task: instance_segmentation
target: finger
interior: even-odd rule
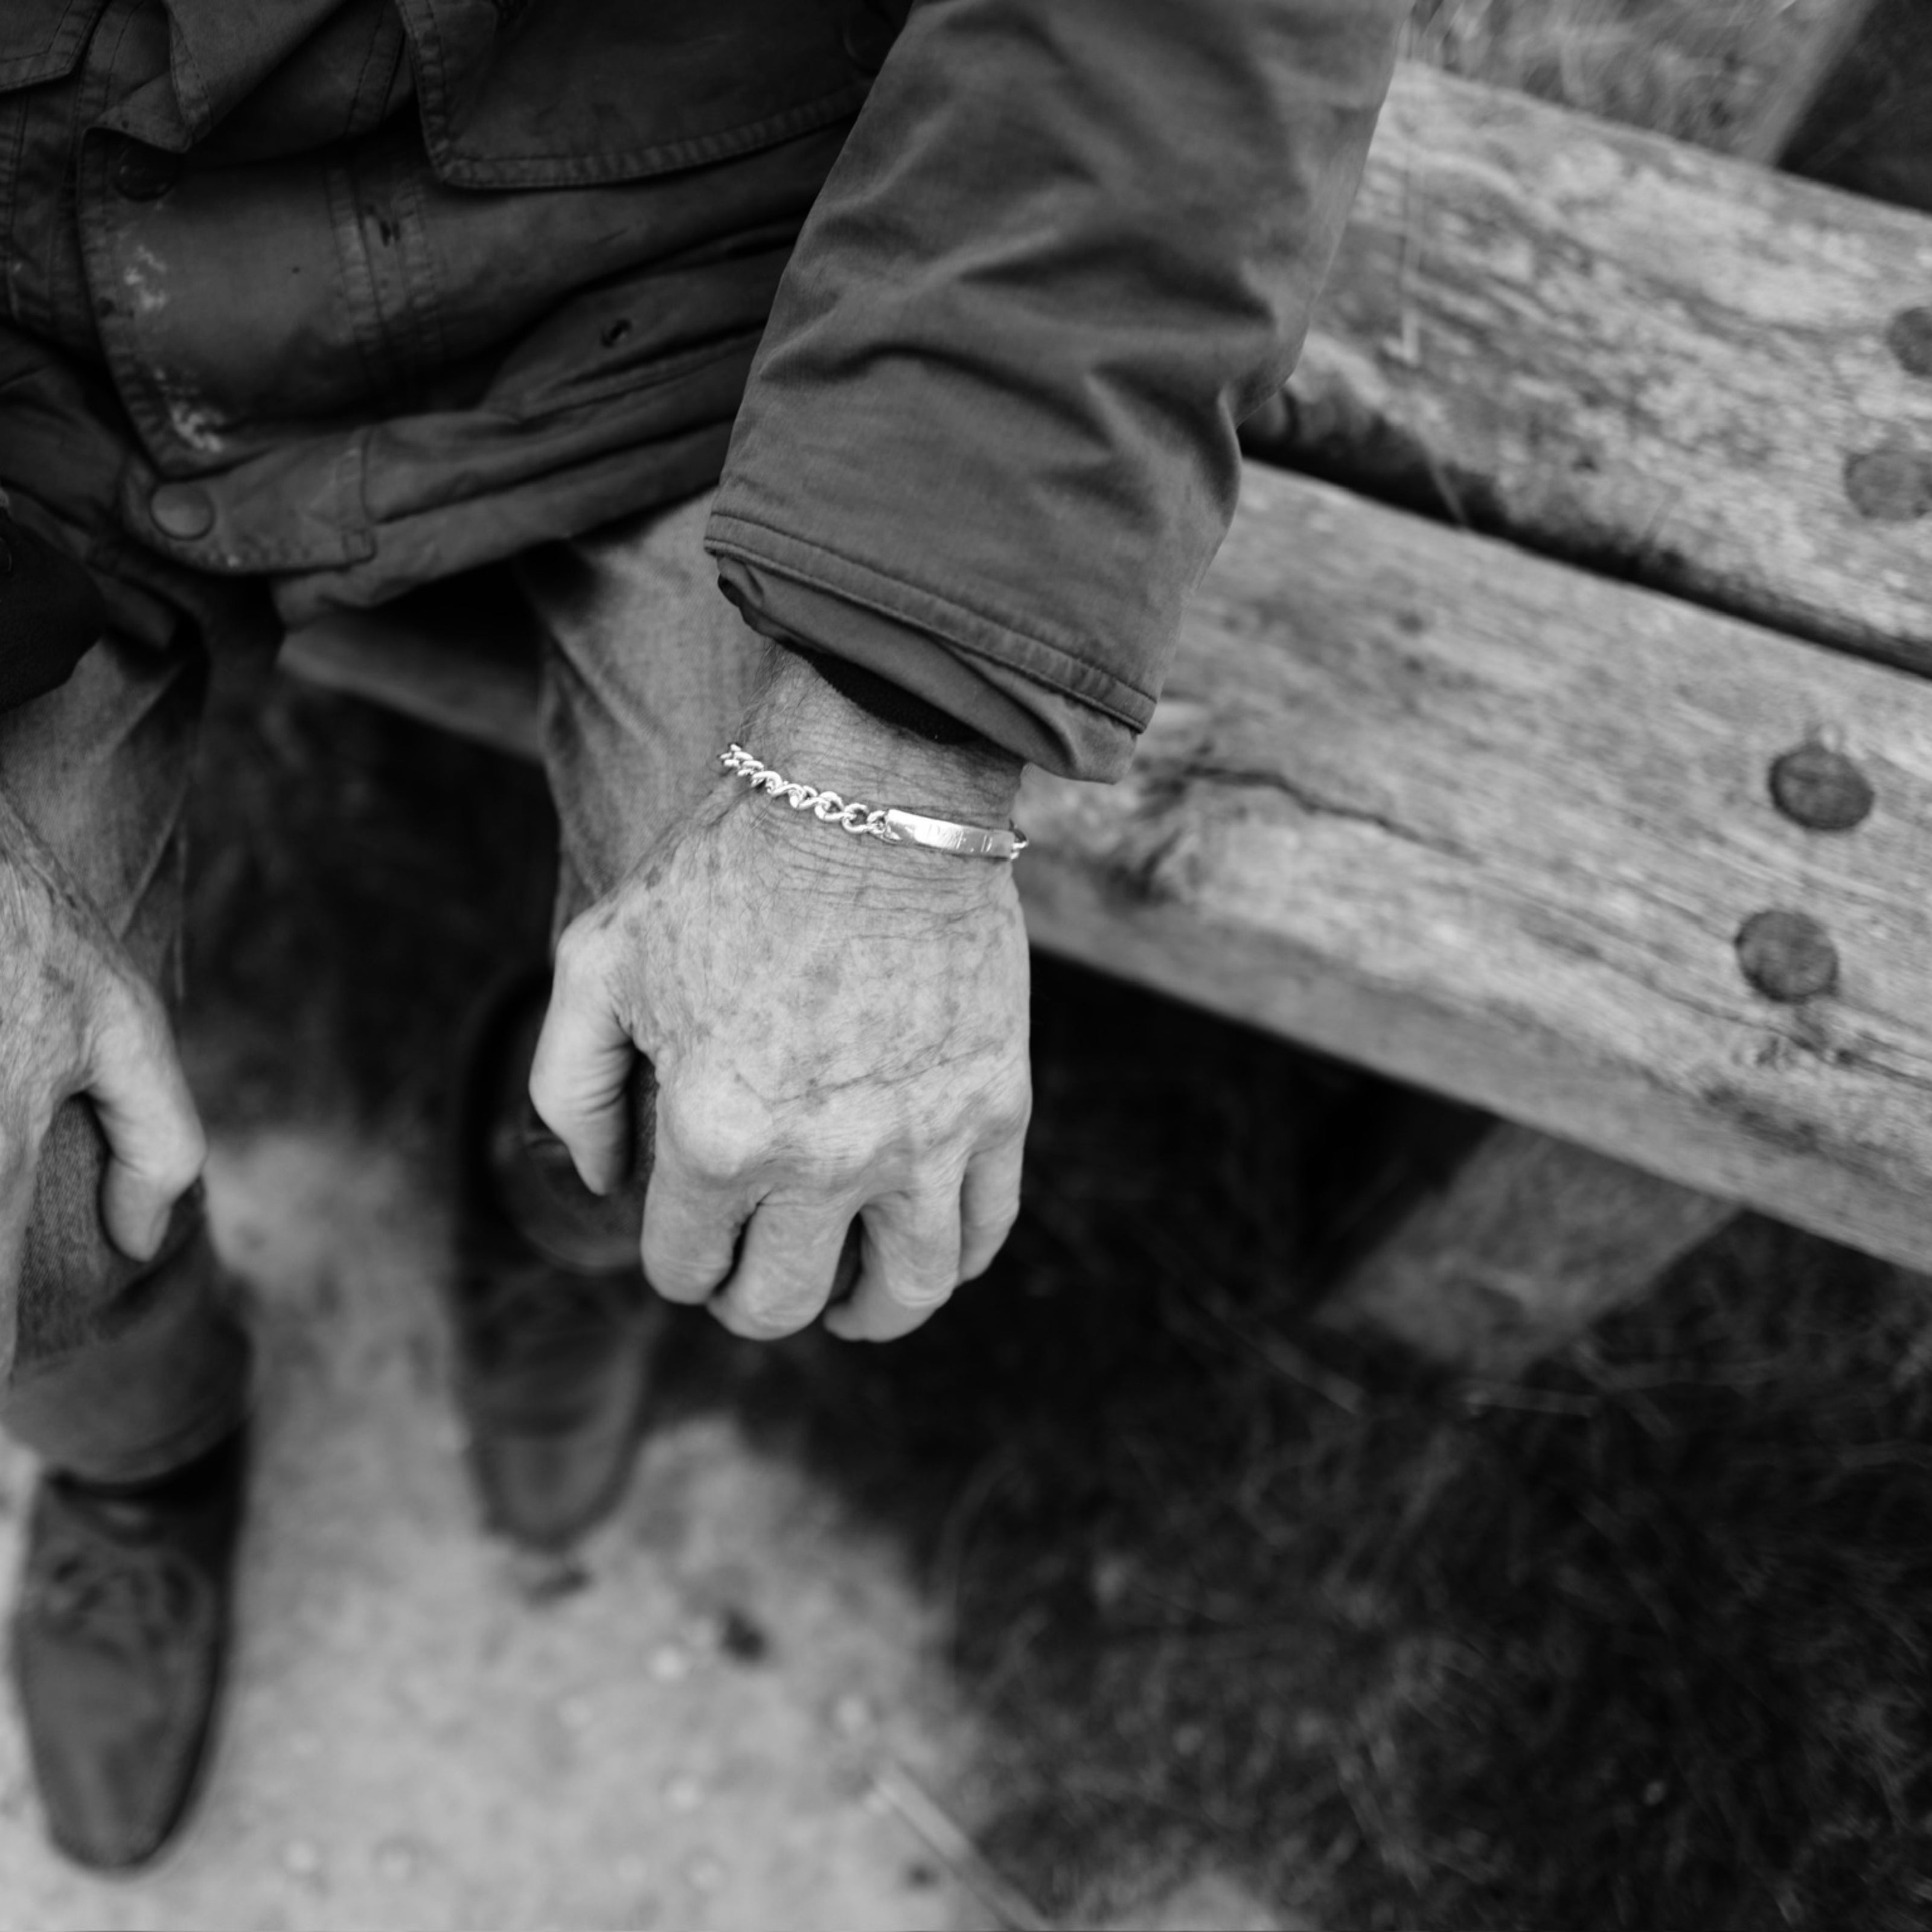
[[[137,1262],[150,1260],[162,1245],[172,1206],[200,1175],[206,1158],[206,1140],[160,1002],[144,988],[119,1000],[94,1037],[85,1088],[94,1105],[110,1153],[101,1184],[100,1212],[109,1238],[123,1253]]]
[[[866,1238],[862,1265],[851,1299],[826,1316],[827,1330],[845,1340],[883,1341],[897,1339],[922,1325],[948,1299],[958,1282],[962,1244],[961,1192],[956,1184],[921,1194],[886,1196],[868,1204],[863,1213]]]
[[[758,1205],[746,1229],[736,1267],[724,1288],[710,1303],[712,1313],[731,1332],[750,1339],[772,1339],[801,1330],[815,1318],[830,1298],[852,1214],[851,1206],[802,1205],[766,1202]]]
[[[973,1280],[986,1270],[1003,1245],[1019,1213],[1024,1138],[1021,1136],[976,1154],[967,1168],[961,1195],[962,1234],[960,1277],[962,1281]]]
[[[646,1192],[640,1244],[643,1270],[650,1285],[668,1300],[688,1304],[704,1303],[729,1276],[751,1204],[746,1192],[698,1169],[673,1129],[660,1096],[656,1158]]]
[[[580,1178],[592,1192],[603,1195],[623,1180],[629,1149],[626,1091],[636,1052],[628,1032],[614,1009],[601,975],[586,958],[580,926],[572,926],[560,943],[550,997],[533,1057],[529,1084],[530,1101],[540,1118],[565,1144]]]

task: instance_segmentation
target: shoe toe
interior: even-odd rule
[[[206,1742],[218,1666],[218,1646],[210,1630],[200,1642],[179,1644],[164,1666],[153,1656],[75,1642],[70,1633],[28,1614],[16,1629],[16,1660],[19,1688],[50,1835],[67,1855],[83,1865],[104,1870],[128,1870],[148,1861],[162,1848],[185,1810]],[[212,1606],[203,1606],[203,1622],[212,1619]]]
[[[566,1429],[497,1426],[479,1433],[474,1449],[477,1478],[493,1528],[530,1546],[550,1550],[566,1546],[586,1532],[611,1507],[628,1474],[633,1444],[634,1402],[590,1423]]]
[[[626,1484],[634,1457],[650,1375],[651,1321],[632,1318],[610,1320],[592,1358],[576,1346],[548,1360],[527,1356],[514,1372],[474,1379],[468,1391],[473,1470],[490,1527],[535,1549],[554,1551],[576,1541],[614,1507]]]

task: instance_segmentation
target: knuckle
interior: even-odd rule
[[[687,1166],[702,1180],[719,1184],[729,1184],[743,1177],[758,1165],[759,1148],[749,1137],[716,1123],[703,1120],[673,1136]]]
[[[978,1120],[982,1142],[1004,1143],[1023,1138],[1029,1125],[1033,1109],[1033,1099],[1030,1084],[1023,1082],[1016,1088],[1000,1090],[986,1096]]]
[[[553,962],[553,984],[557,993],[566,998],[572,997],[596,978],[601,951],[598,940],[599,928],[590,922],[587,915],[580,914],[566,927],[556,941]]]
[[[701,1180],[721,1184],[737,1181],[765,1163],[772,1153],[771,1136],[765,1124],[699,1097],[680,1096],[664,1100],[661,1115],[661,1130],[688,1168]]]
[[[927,1196],[941,1201],[956,1196],[969,1160],[973,1140],[970,1132],[956,1128],[944,1133],[923,1136],[891,1150],[899,1157],[882,1163],[886,1173],[899,1177],[903,1192],[914,1198]]]
[[[105,976],[94,991],[82,1021],[95,1052],[110,1054],[143,1052],[152,1045],[156,1030],[166,1029],[165,1016],[157,994],[142,980],[112,975]]]

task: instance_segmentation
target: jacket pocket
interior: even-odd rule
[[[562,188],[623,182],[728,158],[826,126],[856,112],[868,86],[863,41],[853,23],[868,10],[864,0],[398,0],[412,49],[427,148],[436,176],[448,185],[478,189]]]
[[[104,0],[0,0],[0,92],[61,78],[75,67]]]

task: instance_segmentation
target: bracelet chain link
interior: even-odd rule
[[[718,764],[751,786],[855,836],[870,836],[890,844],[909,843],[953,854],[1010,863],[1028,848],[1028,839],[1016,827],[980,827],[933,818],[896,807],[878,808],[846,800],[838,794],[787,779],[735,742],[719,754]]]
[[[783,799],[794,811],[808,811],[820,821],[836,824],[854,836],[874,837],[886,842],[896,842],[886,823],[886,809],[870,808],[857,802],[848,802],[836,791],[819,790],[798,782],[785,780],[778,772],[763,764],[735,742],[720,755],[719,762],[727,770],[742,778],[752,788]]]

